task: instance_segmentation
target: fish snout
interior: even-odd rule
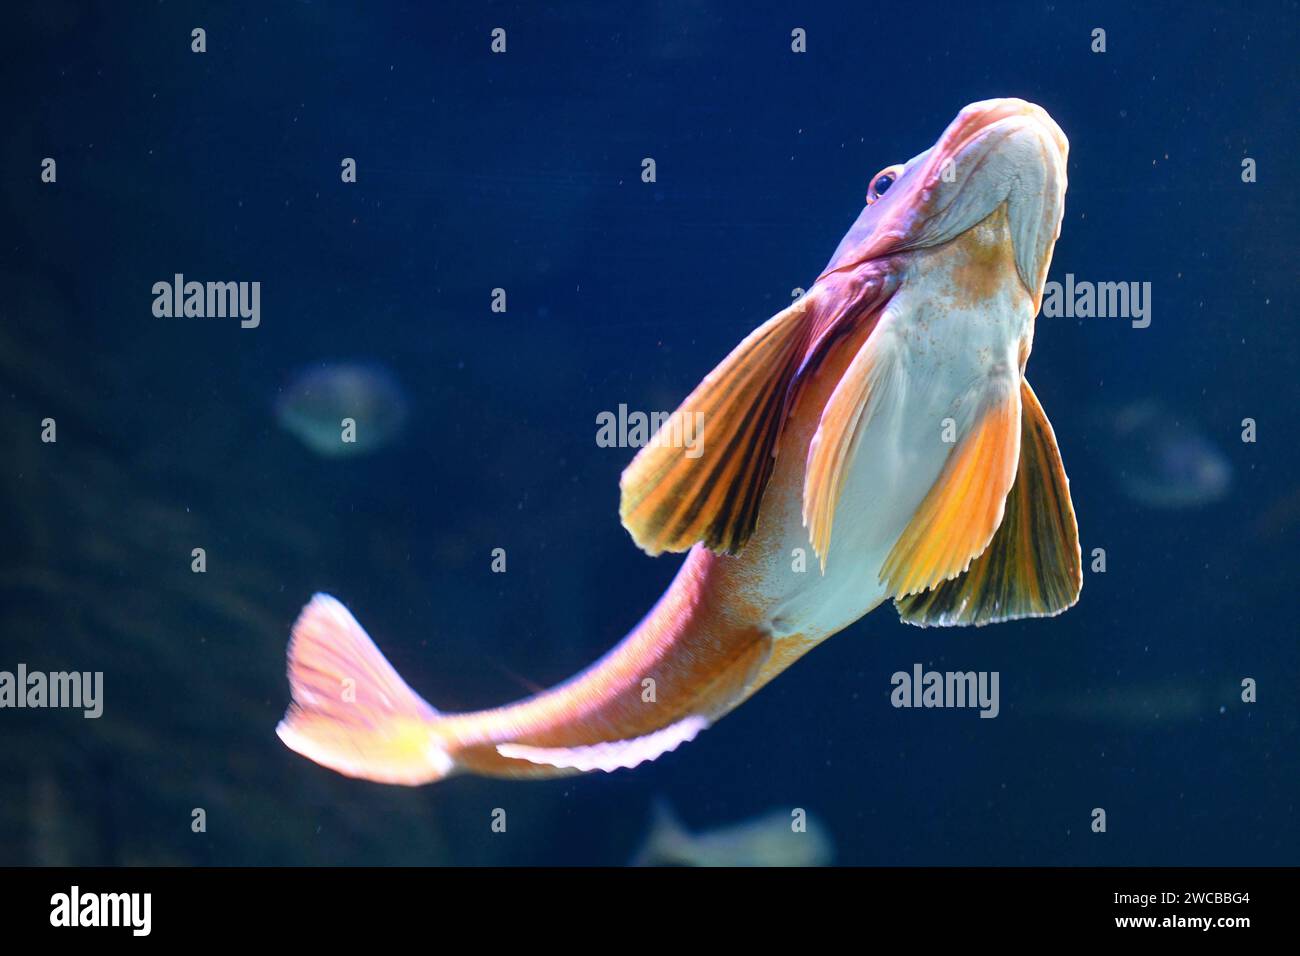
[[[945,241],[972,228],[1004,203],[1017,271],[1037,310],[1063,214],[1069,142],[1059,126],[1042,107],[1015,97],[981,101],[965,107],[952,122],[929,157],[925,186],[932,217],[926,228],[930,241]]]
[[[973,103],[963,108],[942,138],[954,146],[963,144],[983,131],[998,126],[1006,135],[1015,133],[1041,137],[1045,147],[1053,151],[1063,165],[1068,155],[1068,138],[1044,108],[1022,99],[1012,97],[992,99]]]

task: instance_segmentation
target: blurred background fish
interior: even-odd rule
[[[324,364],[301,371],[282,392],[276,403],[276,417],[279,424],[317,454],[327,457],[355,456],[377,451],[399,435],[407,417],[407,403],[400,385],[388,370],[376,364],[344,362]],[[355,423],[354,441],[345,441],[343,419],[352,419]]]
[[[1105,434],[1109,461],[1117,484],[1128,498],[1147,507],[1167,509],[1187,509],[1201,507],[1222,499],[1232,483],[1232,467],[1225,455],[1200,429],[1194,421],[1174,414],[1158,400],[1144,399],[1101,414],[1097,423]]]
[[[828,865],[834,857],[833,843],[823,825],[810,814],[803,815],[803,831],[795,830],[796,817],[792,811],[778,809],[743,822],[694,833],[687,830],[665,801],[659,800],[654,804],[652,829],[644,846],[634,861],[638,866],[681,866],[714,867],[757,866],[803,867]]]
[[[1030,702],[1025,708],[1026,714],[1087,723],[1120,726],[1132,729],[1152,729],[1221,715],[1242,704],[1240,683],[1234,680],[1223,678],[1212,680],[1201,678],[1172,676],[1143,682],[1135,682],[1050,695],[1040,703]]]

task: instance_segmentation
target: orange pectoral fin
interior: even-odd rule
[[[881,579],[896,598],[927,590],[966,571],[972,560],[986,549],[1002,521],[1005,502],[1015,477],[1019,454],[1021,405],[1017,376],[993,378],[986,383],[974,421],[952,451],[943,470],[882,565]]]
[[[791,388],[811,333],[810,293],[754,331],[696,388],[622,473],[620,514],[623,523],[639,546],[649,554],[686,550],[699,541],[716,552],[738,553],[754,530],[763,493],[773,471],[775,451],[787,409]],[[690,436],[695,444],[677,440],[678,436]]]
[[[973,562],[965,574],[925,592],[896,600],[901,619],[916,625],[976,625],[1020,618],[1055,615],[1076,603],[1082,586],[1081,555],[1068,481],[1051,426],[1027,381],[1021,380],[1022,428],[1017,476],[1006,503],[1005,516],[988,549]]]
[[[820,560],[821,571],[825,571],[835,510],[841,496],[846,470],[856,453],[861,432],[889,395],[895,363],[895,350],[890,334],[890,315],[886,311],[848,367],[823,411],[819,425],[808,450],[803,493],[803,523],[808,528],[811,543]]]

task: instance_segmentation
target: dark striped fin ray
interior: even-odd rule
[[[920,626],[980,625],[1028,617],[1053,616],[1076,603],[1082,586],[1081,552],[1068,482],[1052,428],[1028,382],[1021,379],[1022,425],[1017,476],[1006,501],[1003,520],[987,549],[973,561],[965,573],[923,592],[895,600],[901,619]]]
[[[756,528],[762,497],[773,472],[779,439],[801,380],[841,335],[845,326],[872,309],[884,293],[885,282],[879,278],[865,279],[861,275],[840,277],[819,285],[747,336],[700,384],[656,433],[664,438],[643,448],[622,475],[620,516],[636,543],[649,554],[687,550],[699,541],[717,553],[739,553]],[[694,422],[702,421],[699,450],[685,447],[673,437],[695,434]]]

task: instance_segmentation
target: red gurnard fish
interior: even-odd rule
[[[891,598],[903,620],[918,625],[973,625],[1059,613],[1076,602],[1081,586],[1081,556],[1068,484],[1051,426],[1024,375],[1046,275],[1063,215],[1068,142],[1044,109],[1016,98],[967,105],[931,149],[874,177],[865,208],[810,291],[745,338],[702,382],[662,428],[675,435],[689,422],[704,421],[703,442],[688,449],[654,442],[640,450],[621,478],[621,518],[636,543],[649,554],[690,550],[674,582],[640,624],[602,659],[554,688],[501,708],[441,714],[406,685],[349,612],[331,596],[314,596],[294,626],[287,659],[293,701],[277,732],[289,748],[345,775],[396,784],[419,785],[462,772],[512,778],[535,778],[637,766],[694,738],[818,644]]]

